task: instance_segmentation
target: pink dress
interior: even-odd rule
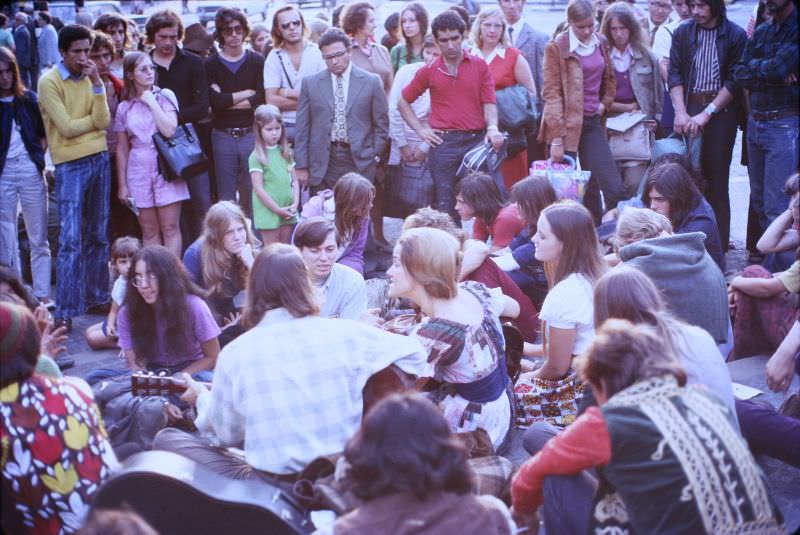
[[[126,132],[130,148],[127,165],[126,181],[130,194],[135,200],[137,208],[161,207],[188,199],[190,197],[187,184],[182,180],[167,182],[159,172],[157,151],[151,137],[158,131],[153,115],[149,107],[137,98],[122,101],[118,106],[114,126],[114,132]],[[154,88],[155,98],[164,111],[177,111],[176,98],[170,90]]]

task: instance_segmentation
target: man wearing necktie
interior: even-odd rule
[[[296,173],[299,182],[310,185],[312,192],[332,188],[342,175],[354,171],[374,181],[377,164],[388,140],[388,106],[380,77],[350,64],[350,39],[340,30],[334,28],[326,32],[320,40],[319,47],[327,69],[304,79],[298,101],[295,146]]]

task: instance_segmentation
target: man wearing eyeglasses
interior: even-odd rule
[[[313,193],[333,187],[341,176],[349,172],[356,172],[373,181],[378,163],[388,141],[388,106],[382,83],[378,76],[352,65],[350,61],[350,40],[340,29],[332,28],[324,33],[319,42],[319,47],[327,69],[303,80],[297,107],[295,149],[296,177],[301,184],[309,184]]]
[[[249,32],[249,25],[246,17],[240,10],[232,8],[222,8],[217,11],[215,19],[215,37],[221,48],[220,53],[206,59],[205,66],[212,112],[212,142],[217,192],[219,200],[237,201],[248,216],[252,216],[251,201],[252,184],[249,173],[248,159],[254,147],[254,134],[252,130],[255,108],[265,103],[263,85],[264,58],[259,53],[244,49],[244,44]]]
[[[670,0],[649,0],[648,5],[648,10],[649,14],[647,19],[648,25],[649,42],[651,46],[653,45],[656,33],[659,28],[666,23],[671,22],[672,6]]]
[[[264,83],[267,103],[277,106],[282,113],[284,126],[290,143],[294,143],[297,105],[303,78],[321,72],[327,68],[317,45],[308,40],[308,30],[301,12],[295,6],[287,5],[277,10],[273,16],[272,33],[273,48],[264,64]]]

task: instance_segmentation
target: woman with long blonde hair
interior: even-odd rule
[[[230,331],[237,323],[238,315],[244,305],[245,290],[250,269],[254,260],[254,251],[257,247],[257,241],[250,230],[250,225],[240,207],[231,201],[221,201],[211,206],[205,218],[203,234],[185,252],[183,262],[192,281],[206,291],[206,298],[217,322],[224,328],[221,338],[222,345],[231,339],[232,334],[240,332],[236,329]]]

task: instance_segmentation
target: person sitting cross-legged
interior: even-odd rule
[[[186,401],[196,405],[198,413],[195,423],[203,436],[197,436],[172,428],[162,430],[155,438],[154,448],[178,453],[231,478],[264,481],[274,484],[292,482],[309,462],[320,456],[342,452],[347,440],[358,429],[363,411],[362,391],[370,376],[392,364],[413,375],[427,375],[426,352],[416,339],[386,332],[357,321],[319,317],[319,310],[306,267],[300,254],[295,248],[284,244],[271,244],[257,256],[250,273],[243,324],[250,329],[224,348],[217,361],[211,390],[188,378],[189,388],[184,396]],[[241,447],[244,442],[244,459],[232,454],[226,447]]]

